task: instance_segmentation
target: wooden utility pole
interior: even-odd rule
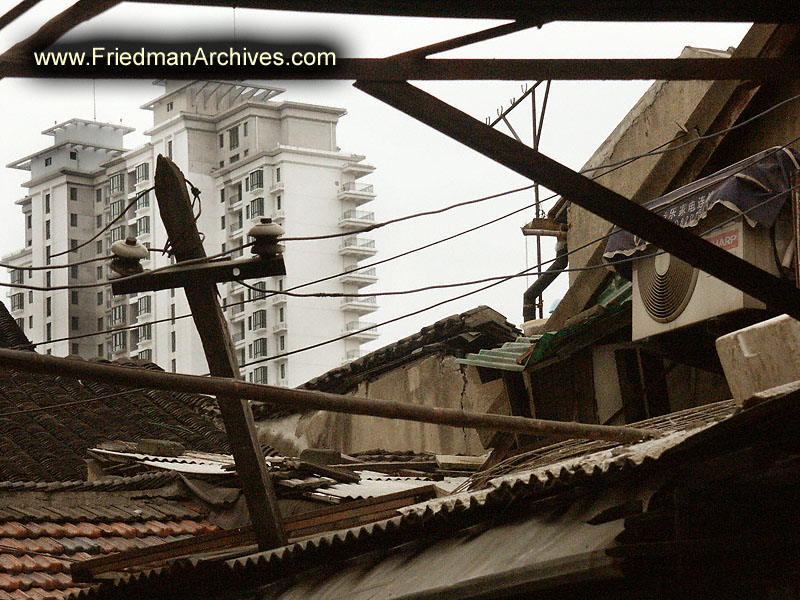
[[[237,471],[246,500],[259,548],[265,550],[285,545],[287,541],[271,480],[257,440],[253,416],[248,401],[222,396],[217,397]],[[155,191],[161,217],[164,224],[177,262],[202,258],[206,256],[196,224],[184,176],[180,169],[170,160],[159,154],[155,174]],[[186,285],[184,289],[212,376],[241,379],[227,325],[217,299],[217,289],[214,283],[198,277],[193,283]]]

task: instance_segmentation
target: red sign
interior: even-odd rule
[[[727,251],[731,251],[739,246],[739,232],[737,227],[710,237],[704,238],[709,242]]]

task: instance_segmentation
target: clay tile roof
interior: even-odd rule
[[[188,394],[176,394],[148,389],[119,396],[107,400],[14,415],[3,418],[2,414],[43,408],[122,392],[124,388],[52,375],[38,375],[0,367],[0,488],[5,489],[10,481],[29,486],[34,482],[43,483],[42,490],[48,482],[84,481],[86,477],[85,457],[87,448],[118,439],[137,441],[143,437],[178,441],[195,450],[211,452],[226,452],[228,447],[224,434],[210,419],[196,414],[194,404],[208,403],[208,399]],[[4,306],[0,302],[0,348],[30,348],[30,343]],[[156,364],[139,361],[123,361],[127,366],[159,370]]]
[[[468,352],[476,352],[480,349],[494,347],[513,340],[522,333],[501,314],[486,306],[482,305],[463,313],[447,317],[423,328],[419,332],[370,353],[341,367],[330,371],[303,384],[301,388],[337,393],[344,393],[352,390],[363,380],[445,348],[452,355],[462,357]],[[269,410],[268,405],[255,405],[263,410]]]
[[[88,586],[73,581],[69,566],[75,562],[142,547],[150,547],[195,535],[220,531],[217,527],[208,521],[201,509],[184,506],[178,499],[161,496],[154,490],[149,498],[133,499],[124,497],[115,492],[93,492],[78,500],[83,510],[75,510],[75,492],[68,489],[66,497],[64,491],[48,492],[48,498],[43,502],[40,496],[32,496],[30,491],[9,492],[0,496],[0,579],[0,599],[46,598],[59,600]],[[156,514],[182,516],[172,517],[142,521],[139,514]],[[46,503],[51,512],[37,511],[30,506]],[[82,520],[81,513],[95,513],[93,523]],[[14,513],[26,516],[25,522],[8,520]],[[49,515],[60,515],[60,522],[52,522]]]

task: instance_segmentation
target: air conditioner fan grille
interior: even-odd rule
[[[638,288],[644,306],[648,314],[655,320],[659,322],[668,322],[674,320],[683,312],[691,297],[697,281],[698,271],[687,263],[671,255],[667,254],[658,256],[650,256],[637,261],[637,267]]]

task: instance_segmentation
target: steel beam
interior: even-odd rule
[[[636,0],[616,0],[612,2],[599,2],[595,0],[532,0],[525,2],[514,0],[496,0],[490,3],[447,0],[420,2],[416,0],[340,0],[336,2],[320,2],[316,0],[204,0],[204,5],[293,11],[393,16],[492,19],[524,19],[542,23],[558,20],[567,21],[645,21],[756,22],[761,23],[800,22],[800,13],[792,3],[769,3],[752,0],[708,0],[701,2],[687,2],[683,0],[667,0],[653,3]],[[143,3],[196,5],[198,0],[135,0]]]
[[[747,80],[767,82],[795,80],[800,69],[800,57],[768,58],[570,59],[428,59],[336,58],[333,66],[287,68],[287,64],[270,66],[248,65],[226,67],[226,77],[233,79],[308,80],[360,80],[383,81],[444,80],[481,80],[500,81],[565,80]],[[158,77],[174,79],[194,79],[213,78],[219,75],[219,67],[198,65],[184,68],[163,66],[95,68],[65,66],[51,67],[36,67],[30,53],[8,52],[0,58],[0,77],[74,78],[79,77],[98,77],[131,78]]]
[[[717,81],[712,84],[682,124],[688,132],[672,144],[672,148],[658,156],[654,165],[650,168],[631,199],[638,203],[654,198],[695,180],[717,147],[727,137],[726,128],[737,123],[747,106],[747,98],[751,97],[759,86],[754,82]],[[751,27],[733,54],[733,58],[780,56],[787,52],[797,38],[799,29],[797,25],[758,25]],[[587,303],[598,294],[607,283],[609,273],[598,270],[587,270],[579,273],[563,298],[549,318],[546,326],[548,331],[560,328],[569,318],[587,307]],[[583,253],[589,257],[580,264],[588,266],[602,264],[605,242],[598,242],[593,249],[589,248]],[[706,138],[694,144],[684,145],[687,141],[700,137]],[[592,176],[598,176],[602,171],[593,171]]]
[[[0,17],[0,29],[2,29],[38,4],[42,0],[23,0],[13,7]]]
[[[427,57],[432,55],[503,36],[531,28],[537,24],[526,21],[518,21],[509,23],[446,40],[393,55],[391,58],[398,59],[418,59]]]
[[[590,179],[503,134],[429,94],[407,83],[373,82],[356,82],[356,87],[518,173],[567,198],[572,202],[671,253],[690,264],[762,301],[772,310],[786,313],[800,320],[800,289],[735,256]]]
[[[81,23],[85,22],[120,3],[123,0],[80,0],[73,5],[63,11],[48,21],[32,35],[8,49],[0,57],[0,78],[17,75],[14,71],[16,67],[25,70],[29,69],[33,61],[32,55],[33,51],[45,48],[56,42],[59,38]]]

